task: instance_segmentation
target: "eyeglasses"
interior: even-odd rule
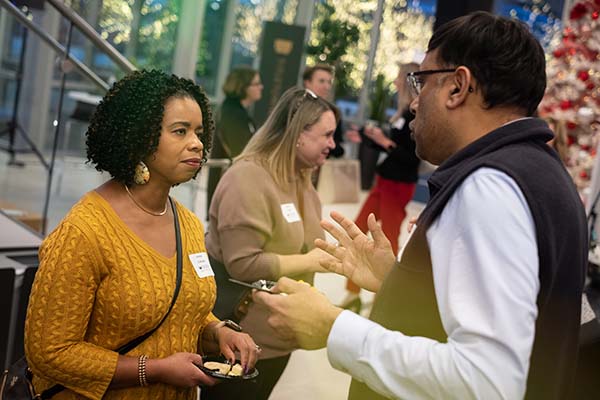
[[[417,97],[421,92],[424,82],[420,77],[423,76],[439,73],[448,73],[453,72],[457,69],[439,69],[435,70],[428,70],[412,72],[407,74],[406,79],[410,89],[413,96]]]
[[[290,119],[289,117],[288,123],[291,122],[294,116],[306,98],[311,98],[316,101],[319,97],[311,90],[306,88],[302,96],[297,102],[292,110],[290,114]]]

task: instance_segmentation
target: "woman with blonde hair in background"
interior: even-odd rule
[[[276,280],[285,275],[312,284],[315,271],[322,271],[320,260],[330,258],[328,254],[314,247],[314,240],[325,236],[320,224],[321,216],[321,203],[310,179],[313,170],[324,164],[330,151],[335,147],[333,136],[339,118],[337,108],[308,89],[291,88],[283,94],[265,123],[252,138],[244,150],[223,176],[216,190],[209,214],[209,231],[206,237],[208,252],[216,274],[219,291],[225,291],[226,279],[219,281],[218,268],[226,270],[226,274],[238,280],[251,282],[261,279]],[[267,399],[297,345],[278,339],[267,323],[268,309],[251,303],[240,323],[263,349],[256,367],[260,372],[256,388],[243,387],[243,391],[235,392],[233,386],[220,385],[209,389],[209,399],[228,398]],[[232,310],[219,310],[220,294],[214,313],[227,313]]]

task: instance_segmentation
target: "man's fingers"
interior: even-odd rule
[[[335,257],[335,253],[337,249],[338,245],[334,243],[330,243],[324,240],[317,238],[314,242],[315,246],[320,249]]]
[[[343,246],[339,246],[337,243],[333,243],[327,242],[321,239],[315,239],[314,243],[316,247],[326,252],[340,261],[342,259],[344,250]]]
[[[301,282],[285,277],[281,277],[277,282],[275,287],[276,291],[281,293],[292,294],[305,290],[311,286],[305,282]]]
[[[323,229],[332,235],[338,242],[347,247],[349,246],[352,240],[345,231],[344,231],[337,226],[326,220],[322,220],[320,224]],[[344,219],[343,215],[341,218]]]
[[[367,219],[367,222],[369,230],[376,244],[379,244],[389,242],[388,238],[384,234],[381,226],[377,223],[374,213],[370,213]]]
[[[261,304],[271,309],[277,307],[279,301],[281,301],[282,296],[278,295],[279,294],[283,295],[292,294],[310,288],[310,285],[303,282],[299,282],[286,277],[281,277],[273,288],[271,293],[257,290],[253,290],[252,298],[254,302]]]
[[[353,240],[357,237],[364,234],[353,221],[339,213],[334,211],[332,211],[330,215],[344,230],[347,235]],[[348,244],[343,241],[339,239],[337,240],[345,246],[348,247]]]

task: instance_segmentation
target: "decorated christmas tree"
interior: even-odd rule
[[[588,200],[591,171],[594,163],[599,136],[597,134],[600,128],[600,0],[578,1],[570,11],[569,18],[565,23],[561,39],[548,56],[547,70],[548,84],[546,94],[539,108],[540,116],[548,120],[556,135],[555,145],[574,180],[584,201]]]

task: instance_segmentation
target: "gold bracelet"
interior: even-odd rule
[[[138,378],[140,386],[144,387],[148,385],[146,371],[146,362],[148,358],[147,355],[143,354],[139,356],[138,361]]]

